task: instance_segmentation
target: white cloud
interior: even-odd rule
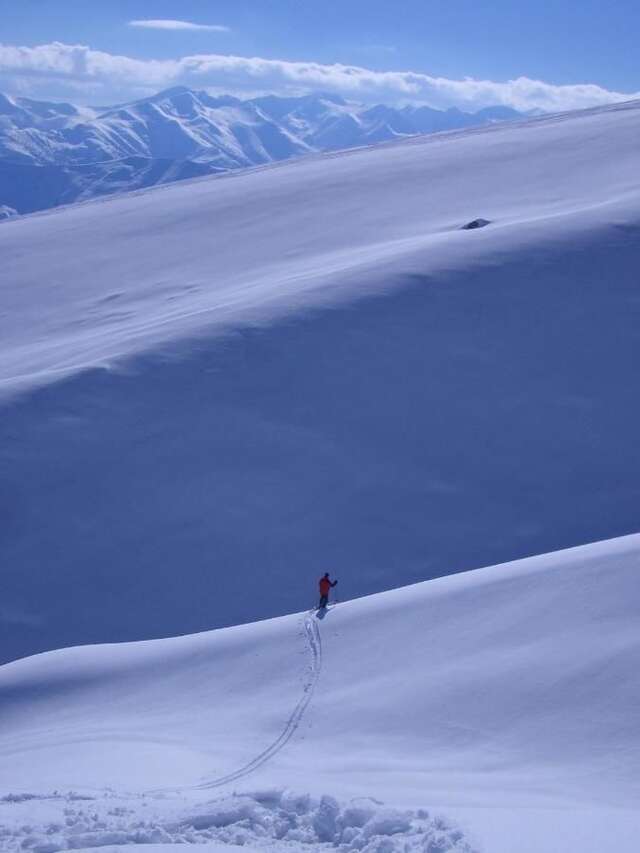
[[[0,84],[17,85],[18,80],[37,79],[40,92],[46,86],[82,87],[103,102],[115,92],[132,96],[170,86],[181,85],[210,88],[240,95],[247,92],[268,91],[283,94],[299,94],[316,91],[335,92],[350,98],[371,102],[403,103],[412,102],[439,108],[458,107],[472,111],[488,105],[506,105],[521,110],[561,111],[612,103],[638,97],[640,93],[622,93],[608,90],[595,84],[557,85],[523,77],[503,82],[467,78],[456,80],[409,71],[378,71],[359,66],[278,60],[217,54],[201,54],[166,60],[144,60],[97,51],[82,45],[69,45],[56,42],[32,47],[0,45]]]
[[[229,32],[231,28],[221,25],[199,24],[187,21],[167,19],[143,19],[129,21],[129,26],[141,28],[180,31],[200,31]]]

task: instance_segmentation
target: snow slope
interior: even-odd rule
[[[0,311],[0,513],[0,654],[3,661],[65,645],[167,636],[274,616],[308,607],[320,571],[340,573],[344,598],[369,593],[445,574],[638,530],[640,408],[636,391],[640,341],[637,260],[640,108],[631,105],[324,156],[227,178],[205,179],[1,223]],[[458,226],[479,215],[493,221],[484,229],[462,232]]]
[[[636,806],[640,787],[638,571],[640,536],[633,536],[432,581],[337,605],[321,620],[309,613],[169,640],[66,649],[26,659],[0,667],[0,836],[6,849],[50,850],[139,841],[245,841],[290,849],[313,849],[321,841],[343,840],[346,850],[362,849],[378,833],[389,845],[365,847],[369,851],[468,849],[462,843],[496,853],[556,853],[636,850],[640,819]],[[448,828],[446,844],[429,846],[424,839],[446,825],[432,822],[440,810],[464,830],[461,837]],[[368,837],[349,808],[349,802],[367,812]],[[26,792],[45,799],[19,800]]]
[[[205,179],[151,193],[138,193],[101,203],[72,207],[55,216],[35,216],[0,231],[4,268],[2,333],[3,351],[0,389],[32,384],[40,377],[72,370],[201,329],[244,321],[360,295],[366,278],[367,292],[393,284],[391,276],[429,275],[450,267],[466,267],[530,247],[549,249],[578,230],[589,232],[604,224],[625,222],[636,215],[639,187],[636,136],[640,120],[640,107],[634,103],[516,125],[435,137],[312,159],[217,180]],[[479,213],[496,223],[492,229],[469,237],[458,228]]]

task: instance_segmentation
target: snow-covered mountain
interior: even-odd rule
[[[145,853],[176,853],[177,844],[200,843],[208,853],[254,850],[366,853],[636,853],[639,834],[638,536],[619,537],[637,530],[640,466],[638,235],[640,231],[640,103],[410,139],[174,183],[0,223],[0,656],[0,727],[0,850],[40,853],[145,844]],[[320,619],[312,614],[319,574],[337,575],[340,602]],[[556,553],[472,572],[462,571],[544,552]],[[558,553],[562,547],[611,540]]]
[[[0,202],[25,213],[92,197],[200,175],[274,162],[306,153],[364,145],[400,137],[502,121],[519,117],[517,111],[496,107],[470,115],[457,110],[440,111],[424,108],[395,109],[383,106],[368,108],[331,95],[287,98],[272,96],[243,101],[229,96],[217,97],[183,88],[174,88],[140,101],[100,111],[0,95]]]
[[[369,593],[443,574],[632,532],[637,528],[640,408],[635,391],[640,345],[637,263],[640,107],[634,103],[567,116],[545,118],[308,158],[216,178],[204,178],[1,223],[0,362],[1,553],[0,654],[6,659],[64,645],[185,633],[300,610],[315,596],[314,579],[323,570],[339,572],[343,597]],[[484,229],[465,231],[460,226],[477,216],[491,221]]]
[[[208,844],[207,851],[268,850],[278,853],[339,849],[345,853],[569,853],[636,853],[640,828],[637,802],[640,779],[638,570],[640,537],[635,536],[437,580],[337,605],[322,620],[308,613],[186,637],[133,644],[84,647],[48,653],[0,667],[0,847],[3,851],[126,850],[137,843],[157,853],[186,849],[152,844]]]

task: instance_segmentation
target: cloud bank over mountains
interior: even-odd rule
[[[456,80],[410,71],[380,71],[355,65],[329,64],[248,57],[212,53],[191,55],[175,59],[142,59],[95,50],[85,45],[53,42],[30,47],[0,44],[0,88],[19,94],[41,97],[74,97],[88,102],[105,104],[150,94],[161,88],[179,85],[204,87],[210,90],[247,96],[272,92],[282,95],[295,95],[331,91],[366,102],[407,103],[421,104],[440,109],[452,107],[475,109],[498,104],[524,111],[563,111],[608,104],[639,97],[640,93],[624,93],[608,90],[595,84],[558,85],[524,77],[502,82],[469,78]]]

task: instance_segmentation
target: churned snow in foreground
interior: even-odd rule
[[[640,735],[637,724],[640,701],[638,594],[639,535],[435,580],[334,606],[319,620],[314,611],[186,637],[126,644],[72,648],[39,655],[0,667],[0,842],[5,850],[55,851],[113,844],[211,842],[279,850],[317,850],[337,844],[343,851],[466,851],[480,849],[497,853],[635,852],[640,831]]]

